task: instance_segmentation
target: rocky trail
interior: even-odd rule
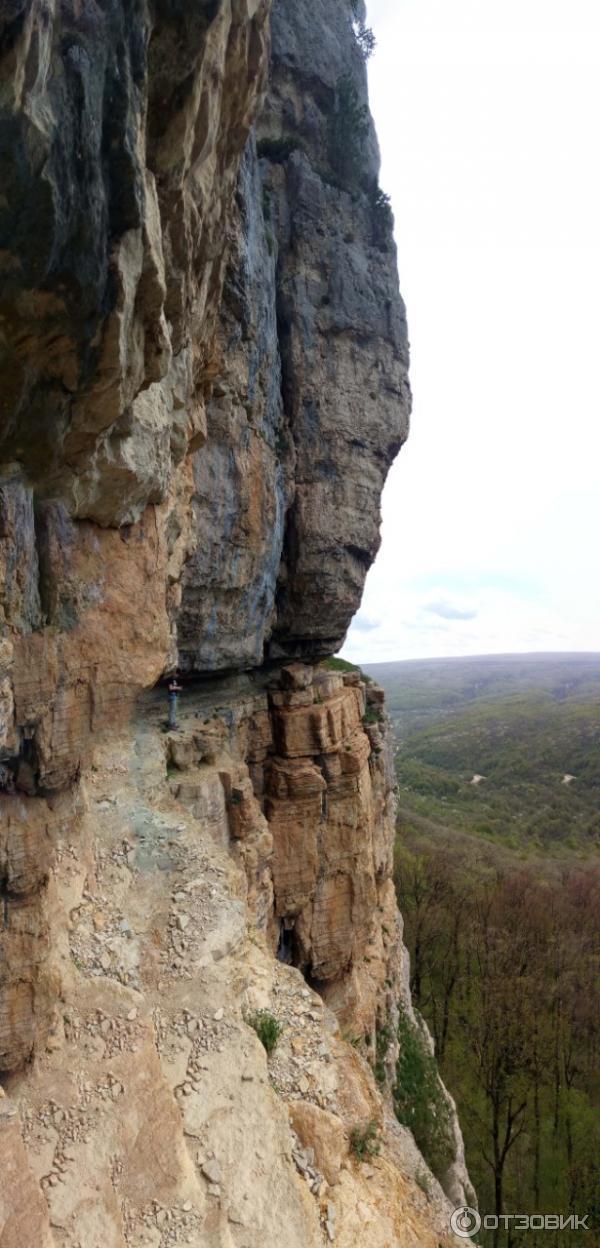
[[[397,1154],[405,1152],[410,1172],[410,1144],[393,1120],[387,1119],[389,1159],[383,1153],[362,1167],[349,1153],[351,1127],[383,1117],[384,1110],[365,1060],[341,1038],[337,1019],[295,968],[278,962],[248,921],[246,877],[225,846],[225,831],[213,810],[212,822],[200,822],[172,793],[177,786],[168,763],[170,747],[180,748],[206,709],[206,695],[187,696],[177,733],[164,733],[164,704],[149,698],[131,736],[118,737],[97,749],[86,782],[80,842],[60,844],[48,894],[54,970],[62,986],[46,1051],[29,1070],[6,1080],[0,1119],[0,1155],[21,1157],[11,1194],[13,1212],[0,1237],[1,1248],[137,1248],[178,1244],[258,1248],[277,1236],[285,1206],[287,1243],[334,1242],[344,1245],[434,1244],[435,1235],[424,1238],[420,1211],[404,1204],[401,1231],[396,1222]],[[267,1007],[284,1028],[277,1048],[270,1060],[244,1016]],[[201,765],[185,774],[197,801],[214,804],[215,766]],[[24,1142],[15,1150],[19,1106]],[[213,710],[210,725],[224,724]],[[446,1204],[440,1191],[440,1222]]]

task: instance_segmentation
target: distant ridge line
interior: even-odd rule
[[[443,656],[403,659],[391,659],[375,661],[363,661],[358,665],[365,669],[395,666],[404,666],[443,663],[449,663],[453,664],[479,662],[528,661],[550,661],[554,660],[587,661],[591,660],[600,662],[600,651],[535,651],[533,652],[509,652],[498,654],[478,654],[466,656]]]

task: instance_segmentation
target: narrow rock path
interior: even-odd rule
[[[228,828],[198,819],[176,799],[168,772],[164,706],[156,699],[145,705],[132,733],[100,746],[84,782],[79,840],[68,834],[59,846],[48,895],[54,982],[59,996],[48,1048],[27,1071],[9,1080],[0,1146],[19,1130],[12,1106],[20,1109],[24,1145],[20,1170],[22,1215],[1,1248],[169,1248],[261,1248],[280,1239],[284,1223],[287,1248],[311,1248],[333,1242],[344,1248],[439,1248],[446,1209],[440,1192],[437,1233],[431,1234],[432,1207],[414,1208],[414,1183],[402,1179],[403,1135],[397,1124],[388,1120],[386,1154],[361,1168],[349,1152],[350,1127],[381,1116],[381,1108],[367,1064],[340,1036],[335,1018],[294,968],[278,963],[248,919],[246,875],[228,851]],[[269,1008],[284,1028],[274,1056],[269,1059],[245,1016],[257,1008]],[[207,711],[206,690],[182,709],[182,731]],[[198,766],[195,781],[201,806],[204,788],[212,795],[218,768]]]

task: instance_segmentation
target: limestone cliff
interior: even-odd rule
[[[380,496],[388,468],[406,435],[410,401],[405,317],[398,291],[391,216],[377,185],[378,152],[367,104],[365,68],[345,0],[208,0],[10,0],[0,11],[0,276],[0,1069],[8,1099],[0,1100],[0,1158],[12,1181],[0,1191],[1,1247],[105,1248],[180,1243],[251,1248],[284,1234],[289,1244],[449,1244],[447,1198],[390,1110],[398,1008],[411,1009],[391,874],[395,809],[390,734],[380,691],[320,664],[341,645],[378,546]],[[178,666],[187,677],[179,730],[165,732],[163,675]],[[267,1007],[284,1029],[269,1062],[247,1019]],[[362,1166],[351,1148],[352,1133],[371,1123],[380,1141],[378,1156]],[[455,1155],[443,1180],[447,1195],[460,1202],[466,1181],[457,1127]],[[380,1035],[391,1036],[375,1082],[373,1070]]]

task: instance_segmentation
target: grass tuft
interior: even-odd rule
[[[376,1120],[371,1120],[364,1126],[355,1126],[351,1132],[350,1141],[350,1145],[354,1154],[359,1161],[363,1162],[370,1158],[378,1155],[380,1151],[380,1143],[378,1137],[378,1125]]]
[[[255,1012],[246,1018],[247,1024],[253,1028],[267,1053],[271,1054],[275,1049],[283,1030],[282,1024],[268,1011],[263,1009]]]

